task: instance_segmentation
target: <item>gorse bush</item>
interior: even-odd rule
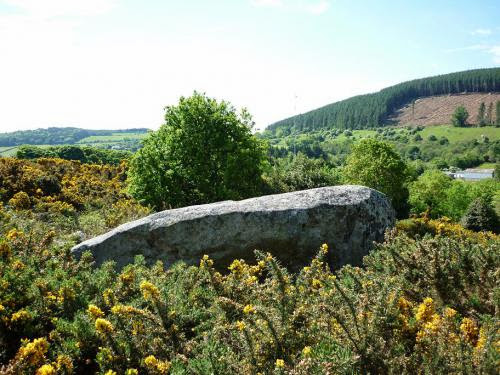
[[[99,166],[54,159],[41,159],[36,162],[0,158],[0,374],[208,374],[346,374],[369,373],[496,374],[500,359],[499,296],[500,240],[494,233],[470,231],[448,219],[432,220],[426,217],[401,221],[364,261],[364,268],[347,266],[333,272],[324,260],[335,253],[335,244],[324,245],[307,267],[292,275],[270,254],[257,251],[255,265],[235,259],[228,269],[222,270],[207,255],[195,266],[177,264],[166,271],[161,263],[148,267],[142,257],[119,271],[111,261],[96,269],[89,253],[76,261],[68,251],[76,241],[149,213],[126,194],[125,175],[128,166]]]
[[[13,158],[0,158],[0,201],[9,211],[4,210],[5,216],[16,222],[17,228],[26,232],[35,231],[47,232],[57,227],[57,238],[61,239],[77,231],[83,231],[83,237],[89,237],[101,233],[123,222],[144,216],[150,211],[141,206],[126,193],[126,181],[127,166],[124,162],[118,166],[87,164],[59,159],[48,159],[42,158],[35,161],[20,160]]]
[[[31,237],[14,228],[8,228],[0,243],[0,360],[4,365],[2,373],[16,373],[187,374],[270,374],[437,373],[496,374],[499,359],[500,339],[498,330],[500,245],[499,238],[491,233],[475,233],[445,221],[423,219],[401,223],[365,260],[365,268],[345,267],[334,273],[323,260],[329,252],[335,252],[335,245],[322,247],[311,263],[297,274],[290,274],[269,254],[257,252],[255,265],[236,259],[223,274],[209,257],[203,257],[198,266],[176,265],[166,271],[160,263],[148,268],[141,257],[119,272],[110,262],[94,270],[90,256],[84,255],[77,263],[68,253],[68,246],[57,245],[53,233],[33,233]]]

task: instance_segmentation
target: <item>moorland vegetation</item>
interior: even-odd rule
[[[166,111],[181,121],[169,123],[132,160],[114,164],[91,164],[54,158],[32,159],[0,158],[0,373],[5,374],[215,374],[344,374],[369,373],[496,374],[500,362],[499,299],[500,240],[497,226],[485,227],[498,219],[492,206],[500,190],[500,182],[492,179],[474,184],[451,179],[428,164],[419,173],[411,160],[401,155],[391,143],[375,138],[358,141],[345,165],[334,167],[322,159],[311,159],[300,153],[280,160],[255,152],[265,148],[267,142],[250,134],[250,118],[236,114],[231,106],[197,94]],[[220,144],[234,145],[226,139],[213,138],[202,123],[192,120],[198,112],[213,126],[234,126],[232,137],[246,152],[242,157],[260,161],[253,193],[241,189],[242,196],[353,182],[384,190],[394,202],[404,202],[412,216],[399,222],[364,260],[363,267],[347,266],[337,270],[330,269],[323,258],[335,249],[335,244],[324,244],[314,259],[297,274],[291,274],[265,249],[256,253],[255,264],[236,259],[224,273],[217,270],[213,260],[204,256],[196,266],[178,264],[166,270],[161,263],[148,265],[143,257],[137,257],[135,263],[118,270],[111,261],[95,268],[89,253],[76,261],[69,252],[74,244],[123,223],[147,215],[153,209],[190,203],[186,197],[166,194],[169,203],[142,205],[141,190],[130,188],[149,164],[154,172],[160,157],[158,174],[176,173],[176,183],[194,189],[197,204],[220,199],[219,192],[237,192],[238,185],[228,179],[232,159],[223,154],[197,153],[200,147],[215,148]],[[189,155],[176,148],[180,143],[189,147],[200,166],[192,173],[181,174],[179,166]],[[204,163],[222,174],[207,174]],[[237,171],[236,177],[246,176],[244,171]],[[356,153],[367,156],[359,161]]]

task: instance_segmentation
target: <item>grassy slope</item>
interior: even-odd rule
[[[112,143],[121,141],[126,140],[140,140],[144,139],[147,135],[147,133],[115,133],[110,136],[92,136],[82,139],[77,143],[82,144],[88,144],[105,142],[108,143]]]
[[[138,141],[138,142],[145,138],[149,134],[145,133],[139,133],[135,132],[125,133],[115,133],[110,136],[91,136],[83,139],[78,142],[77,145],[84,146],[102,147],[111,146],[118,144],[122,142]],[[0,147],[0,157],[15,156],[18,148],[17,146],[10,146],[6,147]],[[48,144],[46,145],[37,145],[35,146],[45,148],[53,146],[64,146],[60,144],[54,145]]]
[[[492,141],[500,139],[500,128],[492,127],[479,127],[460,128],[447,125],[441,125],[437,126],[430,126],[425,128],[419,133],[422,138],[426,139],[432,135],[436,136],[437,138],[446,137],[451,142],[457,142],[470,140],[474,139],[481,140],[483,135],[487,137]],[[353,130],[350,138],[357,140],[369,137],[373,137],[378,133],[374,130]],[[271,142],[274,145],[283,145],[288,140],[295,136],[288,136],[290,137],[276,138]],[[337,141],[344,141],[349,138],[342,134],[334,138]],[[404,128],[398,127],[388,127],[384,129],[393,129],[398,130]],[[419,145],[417,142],[410,140],[409,144]],[[299,138],[302,135],[298,135]]]
[[[492,140],[500,139],[500,128],[492,127],[479,127],[461,128],[455,127],[448,125],[443,125],[439,126],[433,126],[427,127],[419,134],[424,138],[434,135],[438,138],[442,137],[446,137],[451,142],[455,142],[473,139],[480,139],[483,135],[488,137],[491,141]]]

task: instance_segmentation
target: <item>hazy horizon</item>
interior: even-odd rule
[[[164,106],[176,104],[180,96],[188,96],[195,90],[249,109],[259,129],[271,123],[351,96],[373,92],[403,81],[452,72],[500,65],[500,25],[497,20],[500,4],[493,0],[473,2],[448,0],[439,2],[424,1],[410,4],[371,0],[361,3],[344,0],[220,0],[209,4],[201,0],[139,2],[130,0],[0,0],[0,100],[0,132],[62,126],[95,129],[157,128],[163,122]]]

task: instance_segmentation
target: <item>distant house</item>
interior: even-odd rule
[[[493,178],[494,169],[465,169],[467,170],[447,171],[443,172],[452,178],[457,179],[461,179],[467,181],[477,181],[490,178]]]

